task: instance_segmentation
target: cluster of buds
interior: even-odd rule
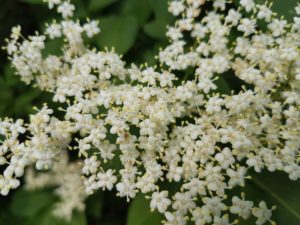
[[[139,191],[150,197],[150,209],[157,210],[165,216],[164,225],[184,225],[191,219],[197,225],[213,224],[218,225],[236,224],[238,220],[230,221],[229,214],[233,214],[244,220],[254,215],[257,225],[273,222],[270,218],[272,210],[262,200],[257,206],[242,193],[232,197],[230,204],[225,203],[226,193],[238,186],[244,187],[246,179],[251,179],[247,172],[252,169],[258,173],[264,170],[285,172],[292,181],[300,177],[299,155],[300,139],[300,50],[300,5],[295,8],[297,14],[292,25],[275,14],[269,4],[260,5],[251,0],[241,0],[239,6],[227,8],[232,2],[224,0],[175,0],[170,2],[169,11],[177,18],[174,24],[169,26],[166,35],[170,41],[168,46],[158,52],[160,67],[139,66],[132,64],[128,66],[114,51],[90,49],[84,42],[84,37],[91,37],[99,33],[98,22],[88,20],[85,24],[73,19],[74,6],[68,1],[48,0],[49,8],[56,8],[63,18],[61,22],[53,21],[42,35],[38,33],[26,39],[22,37],[20,27],[14,27],[6,48],[15,71],[25,83],[35,83],[40,89],[54,93],[53,100],[64,104],[64,118],[55,118],[54,110],[45,105],[25,124],[20,120],[3,119],[0,123],[0,135],[4,137],[0,150],[0,163],[7,166],[0,178],[0,193],[4,195],[20,184],[19,177],[23,176],[25,167],[34,165],[37,170],[56,170],[52,176],[61,176],[56,161],[65,160],[62,156],[72,149],[78,151],[78,159],[83,161],[81,169],[69,169],[76,187],[82,185],[85,193],[73,198],[72,206],[81,205],[85,197],[100,189],[109,190],[116,188],[118,196],[133,199]],[[244,84],[240,91],[229,94],[220,94],[216,80],[225,78],[230,73]],[[46,39],[64,38],[62,55],[42,55]],[[172,196],[168,191],[160,187],[161,182],[175,183],[181,187]],[[38,186],[40,179],[31,173],[31,179],[26,179],[32,186]],[[193,72],[180,81],[178,74],[188,70]],[[73,172],[80,170],[83,178],[80,183]],[[211,5],[211,10],[205,13],[201,8],[206,4]],[[114,161],[120,162],[118,169],[111,166]],[[259,23],[264,23],[266,28],[259,29]],[[67,201],[69,197],[66,193],[61,195]],[[66,168],[73,167],[67,163],[62,163]],[[59,181],[64,185],[64,179],[55,179]]]

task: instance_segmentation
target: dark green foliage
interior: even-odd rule
[[[0,221],[0,225],[14,224],[23,225],[87,225],[85,213],[79,212],[74,212],[73,216],[70,221],[68,221],[55,217],[52,210],[54,205],[58,200],[53,194],[53,190],[46,190],[26,191],[23,189],[19,189],[13,194],[10,203],[6,202],[6,208],[3,210],[1,206]]]
[[[146,199],[144,195],[142,194],[138,194],[134,199],[131,204],[128,212],[127,221],[127,225],[149,225],[147,224],[156,225],[160,225],[163,218],[161,214],[156,211],[151,213],[150,209],[149,204],[150,206],[150,201]]]
[[[102,33],[97,42],[100,47],[106,46],[110,49],[114,47],[117,53],[122,54],[126,53],[133,45],[135,41],[138,31],[138,23],[136,18],[130,15],[126,16],[113,16],[105,17],[101,19],[101,25]]]

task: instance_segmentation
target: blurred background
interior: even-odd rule
[[[157,64],[155,56],[160,48],[167,45],[167,41],[164,35],[167,24],[172,23],[173,19],[167,12],[167,0],[72,0],[77,8],[75,17],[83,20],[87,17],[100,20],[101,35],[91,40],[89,44],[96,46],[101,49],[115,47],[116,52],[122,54],[125,61],[140,64],[147,62],[148,66]],[[129,225],[159,225],[162,218],[158,213],[150,213],[148,202],[142,195],[138,195],[136,199],[129,204],[126,200],[115,197],[116,193],[112,192],[98,192],[87,200],[87,208],[85,212],[75,212],[73,218],[69,222],[54,218],[49,212],[54,203],[58,200],[52,193],[51,189],[28,192],[21,188],[6,197],[0,197],[0,225]],[[259,176],[253,181],[249,181],[246,188],[247,192],[257,203],[261,199],[265,199],[269,204],[278,204],[278,209],[274,216],[280,225],[300,225],[300,182],[290,182],[284,175],[267,173]],[[23,118],[26,122],[29,114],[34,112],[33,106],[39,107],[45,102],[51,102],[51,94],[42,92],[32,86],[27,86],[20,81],[9,64],[5,51],[1,49],[0,54],[0,117]],[[0,0],[0,46],[5,46],[5,38],[9,37],[11,29],[14,25],[21,25],[23,36],[31,35],[37,30],[43,29],[44,23],[59,17],[54,11],[49,11],[43,0]],[[276,0],[273,8],[291,22],[294,14],[292,9],[299,0]],[[240,89],[241,83],[228,75],[226,79],[218,80],[219,92],[224,93]],[[56,40],[47,42],[46,54],[52,54],[59,53],[60,42]],[[241,225],[253,225],[255,221],[240,221]],[[168,186],[167,189],[177,189],[173,186]],[[265,2],[262,0],[257,0],[257,2]]]

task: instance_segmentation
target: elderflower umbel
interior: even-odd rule
[[[252,0],[242,0],[237,8],[227,10],[229,1],[191,0],[172,0],[169,5],[169,12],[177,17],[175,23],[168,26],[166,35],[169,39],[169,44],[158,52],[159,67],[128,65],[113,50],[99,51],[86,45],[84,36],[91,37],[101,32],[97,21],[89,20],[82,22],[72,18],[75,7],[70,1],[47,0],[49,8],[55,8],[62,16],[62,20],[50,22],[44,33],[21,39],[21,30],[19,26],[13,28],[6,49],[13,66],[23,82],[36,84],[41,90],[53,92],[53,101],[65,103],[64,115],[59,119],[54,116],[57,109],[51,109],[46,105],[31,116],[28,123],[7,118],[0,120],[0,133],[2,140],[0,148],[0,164],[5,167],[0,179],[0,194],[5,195],[20,185],[19,178],[25,174],[27,186],[32,189],[49,185],[57,188],[55,192],[62,200],[54,210],[56,215],[70,219],[74,209],[83,210],[86,197],[100,189],[117,190],[117,196],[124,197],[129,201],[140,192],[150,197],[150,208],[164,215],[163,224],[168,225],[184,225],[191,219],[198,225],[213,224],[236,224],[237,220],[231,221],[230,213],[244,219],[255,216],[257,225],[270,221],[273,208],[269,209],[262,200],[257,207],[254,201],[247,200],[245,194],[231,196],[227,202],[229,192],[237,186],[244,187],[250,170],[260,173],[264,169],[271,172],[283,170],[292,181],[300,178],[299,156],[300,136],[299,92],[300,86],[299,17],[294,17],[294,23],[289,24],[283,19],[279,19],[268,4],[257,4]],[[228,72],[245,84],[240,90],[226,94],[218,93],[218,79],[226,79]],[[42,53],[48,39],[64,38],[62,54],[45,56]],[[78,162],[69,162],[66,154],[70,150],[78,152]],[[159,183],[176,183],[177,189],[171,193]],[[267,30],[259,29],[261,20],[266,23]],[[206,3],[213,8],[208,11],[202,10]],[[117,160],[120,164],[116,169],[111,165]],[[299,5],[295,8],[296,14],[300,14]]]

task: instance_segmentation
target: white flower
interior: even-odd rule
[[[21,27],[20,26],[16,26],[12,28],[12,32],[11,37],[12,39],[17,40],[21,35]]]
[[[194,209],[196,206],[196,205],[191,194],[189,192],[185,192],[183,193],[177,192],[174,197],[173,196],[174,201],[172,205],[173,209],[174,209],[177,211],[183,213],[181,214],[185,214],[190,210]]]
[[[295,8],[296,14],[299,15],[300,15],[300,4],[298,3]]]
[[[14,155],[11,159],[10,161],[10,165],[7,167],[5,173],[4,171],[4,176],[6,172],[7,171],[11,170],[15,175],[16,177],[20,177],[23,176],[24,172],[24,169],[27,164],[28,166],[28,160],[27,160],[23,157],[18,157]]]
[[[268,4],[257,6],[253,0],[240,0],[241,7],[228,9],[229,1],[219,0],[211,2],[214,10],[202,11],[205,0],[173,0],[168,7],[171,13],[179,17],[168,29],[169,44],[158,52],[158,67],[128,65],[112,50],[100,51],[86,44],[84,40],[100,32],[97,22],[88,20],[85,24],[71,19],[75,7],[67,0],[48,0],[49,8],[57,6],[57,11],[62,14],[62,22],[53,21],[41,35],[21,37],[21,27],[14,27],[6,48],[13,67],[24,82],[31,83],[43,90],[53,93],[53,101],[61,101],[60,120],[51,115],[55,112],[45,105],[42,109],[31,115],[28,123],[7,118],[0,120],[0,164],[4,166],[0,180],[0,192],[4,195],[20,184],[16,178],[26,175],[26,183],[33,188],[51,185],[56,187],[55,192],[62,201],[55,207],[55,215],[71,218],[73,210],[84,210],[84,198],[100,189],[116,190],[118,196],[130,199],[135,197],[138,192],[151,195],[150,207],[165,215],[164,225],[185,225],[190,218],[198,225],[212,224],[219,225],[236,224],[236,220],[230,223],[228,213],[243,218],[248,218],[251,210],[259,225],[270,219],[271,211],[261,202],[258,208],[253,208],[253,203],[236,196],[232,198],[232,205],[226,201],[227,193],[237,185],[243,187],[247,177],[247,169],[252,166],[258,174],[264,167],[270,171],[284,171],[293,181],[300,178],[300,167],[297,159],[300,145],[299,114],[298,106],[300,102],[299,87],[300,74],[299,51],[300,19],[294,16],[294,23],[289,24],[284,20],[277,19]],[[65,40],[59,55],[44,56],[43,50],[47,45],[46,38],[61,38]],[[230,92],[223,91],[221,77],[227,81],[240,79],[242,86]],[[166,181],[177,184],[178,188],[169,200],[167,191],[159,191],[159,184]],[[71,149],[77,151],[79,163],[62,156]],[[260,19],[266,20],[268,30],[261,29],[255,22]],[[30,169],[25,173],[26,166],[50,170],[41,174]],[[116,159],[119,165],[113,171],[111,161]],[[237,28],[239,32],[235,35],[231,35]]]
[[[238,23],[241,17],[241,14],[235,10],[234,9],[230,9],[227,16],[226,16],[225,20],[227,23],[231,23],[234,26],[236,26]]]
[[[202,199],[204,200],[203,201],[206,205],[211,213],[216,216],[220,216],[222,211],[224,211],[226,208],[226,206],[219,197],[215,197],[209,198],[210,197],[206,197]]]
[[[11,189],[15,189],[20,185],[20,181],[14,178],[12,178],[0,177],[0,191],[1,195],[5,195],[4,196],[8,195],[8,194],[10,190]]]
[[[63,18],[65,18],[72,17],[73,15],[73,11],[75,10],[75,6],[66,1],[63,2],[63,3],[58,6],[57,11],[57,12],[62,14]]]
[[[86,139],[81,139],[83,140],[79,140],[78,143],[79,154],[80,156],[82,155],[86,156],[88,155],[87,150],[90,150],[91,148],[91,143],[90,145]]]
[[[243,218],[244,219],[248,219],[251,214],[251,210],[253,206],[253,202],[251,201],[246,201],[243,199],[237,198],[239,197],[235,196],[232,199],[232,206],[230,208],[230,212],[236,214],[237,214]]]
[[[99,189],[98,188],[97,179],[95,174],[92,175],[86,179],[84,181],[85,192],[89,195],[93,194],[95,190]]]
[[[110,169],[105,172],[100,172],[97,174],[98,182],[98,187],[104,189],[112,190],[112,189],[114,185],[117,180],[117,177],[113,175],[114,171],[111,169]]]
[[[134,198],[136,194],[135,184],[131,182],[128,180],[124,180],[124,181],[117,183],[116,188],[120,197],[126,197],[127,199],[128,202],[130,198]]]
[[[208,100],[206,107],[206,111],[211,114],[212,113],[217,113],[221,111],[221,107],[223,104],[224,100],[220,98],[219,98],[216,96],[212,97]]]
[[[211,214],[209,209],[206,205],[201,207],[196,207],[192,212],[192,217],[195,222],[195,225],[203,225],[208,224],[212,222],[212,219]]]
[[[252,19],[252,20],[245,18],[243,19],[241,19],[241,21],[240,25],[238,25],[237,29],[242,32],[247,36],[249,36],[251,34],[255,33],[256,29],[255,30],[256,24],[256,20]]]
[[[165,212],[165,216],[166,220],[164,223],[164,225],[185,225],[186,223],[186,218],[184,218],[184,217],[181,213],[177,212],[172,213],[168,212]]]
[[[254,0],[240,0],[240,3],[242,7],[244,7],[247,12],[249,12],[255,8],[255,5]]]
[[[170,4],[168,10],[175,16],[181,15],[179,14],[184,11],[185,7],[182,1],[181,0],[177,1],[178,0],[174,1],[170,2]]]
[[[183,187],[185,189],[187,189],[192,196],[197,196],[198,194],[200,195],[204,195],[206,194],[205,183],[205,182],[200,180],[196,178],[192,178],[190,182],[184,184]]]
[[[36,169],[41,170],[47,170],[51,168],[53,164],[53,159],[55,155],[55,153],[53,151],[49,150],[36,150],[34,153],[34,155],[36,159]]]
[[[7,162],[6,158],[2,156],[0,156],[0,166],[5,165]]]
[[[264,168],[264,165],[261,157],[260,156],[256,156],[250,155],[247,160],[246,162],[250,167],[254,167],[254,170],[257,172],[261,172],[262,168]]]
[[[18,119],[14,124],[11,124],[9,129],[10,129],[13,139],[14,138],[19,136],[19,134],[24,134],[26,132],[26,128],[23,126],[24,122],[22,119]]]
[[[11,55],[17,51],[18,49],[15,42],[13,41],[11,42],[9,42],[6,47],[6,50],[9,55]]]
[[[90,38],[94,36],[99,33],[100,33],[100,28],[98,26],[98,21],[90,21],[89,23],[85,24],[83,28],[84,28],[85,32],[86,32],[88,37]]]
[[[268,23],[268,28],[271,30],[274,37],[277,37],[281,35],[285,32],[285,28],[287,24],[287,21],[286,20],[282,20],[274,19],[269,25]]]
[[[213,7],[217,9],[224,10],[225,10],[226,6],[226,0],[215,0],[213,4]]]
[[[52,9],[55,5],[59,5],[61,2],[61,0],[44,0],[49,3],[48,4],[49,9]]]
[[[270,22],[271,20],[272,15],[273,13],[270,8],[269,8],[265,5],[258,5],[257,7],[259,10],[257,16],[258,19],[263,19],[267,22]]]
[[[170,165],[169,172],[168,171],[167,177],[170,181],[173,180],[176,182],[179,182],[181,178],[181,176],[183,172],[183,168],[178,166],[172,165]]]
[[[218,216],[214,216],[214,225],[230,225],[234,223],[230,223],[229,220],[228,214],[223,215],[222,217]]]
[[[265,223],[266,221],[270,221],[270,218],[272,214],[272,210],[273,210],[276,208],[268,209],[266,203],[263,201],[262,200],[259,204],[259,207],[254,207],[252,210],[252,214],[257,218],[256,223],[257,225],[261,225]]]
[[[61,29],[61,25],[59,24],[54,23],[52,24],[48,27],[47,26],[46,33],[47,34],[48,34],[51,40],[52,39],[61,37],[62,34]]]
[[[220,164],[223,169],[226,169],[235,162],[235,160],[233,156],[232,157],[232,153],[229,148],[225,147],[227,148],[225,148],[219,153],[217,153],[215,157],[216,159]]]
[[[236,170],[238,171],[229,168],[229,169],[226,170],[226,172],[230,178],[228,183],[230,187],[234,187],[238,185],[240,186],[244,186],[245,180],[245,176],[247,171],[245,167],[240,167]]]
[[[91,174],[95,174],[99,168],[100,164],[100,161],[98,161],[96,156],[91,156],[91,157],[84,160],[84,167],[82,169],[82,173],[87,175]]]
[[[168,198],[168,191],[163,191],[159,192],[153,192],[151,198],[150,206],[151,210],[153,210],[157,209],[160,213],[164,213],[167,209],[170,204],[171,204],[171,200],[169,199]]]

